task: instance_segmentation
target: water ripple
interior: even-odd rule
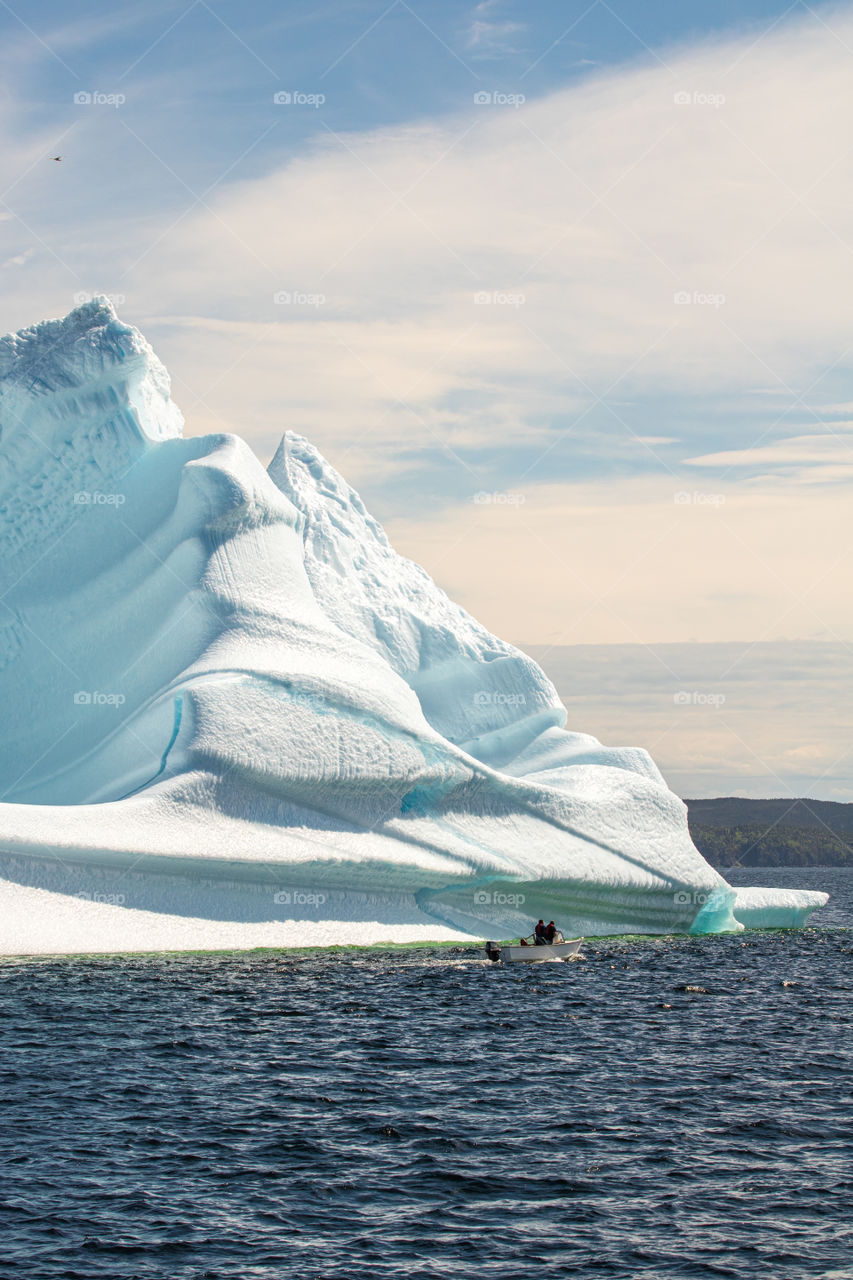
[[[842,929],[713,938],[587,943],[585,963],[500,969],[463,950],[34,960],[0,964],[0,1088],[3,1098],[0,1269],[1,1280],[427,1280],[542,1280],[570,1276],[640,1280],[715,1277],[850,1280],[849,1225],[853,1208],[849,1128],[851,935]]]

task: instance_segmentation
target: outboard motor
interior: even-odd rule
[[[489,960],[493,962],[500,961],[501,951],[500,947],[495,941],[486,941],[486,953]]]

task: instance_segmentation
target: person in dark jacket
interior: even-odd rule
[[[557,934],[557,929],[554,921],[552,920],[545,929],[544,934],[547,944],[553,944]]]
[[[535,940],[536,945],[547,945],[546,928],[543,918],[537,922],[534,932]]]

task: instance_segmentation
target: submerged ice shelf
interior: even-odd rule
[[[353,490],[303,438],[287,433],[267,473],[238,436],[184,437],[165,371],[142,336],[97,298],[69,315],[0,339],[0,671],[7,727],[0,745],[0,899],[8,904],[1,950],[97,950],[119,935],[131,946],[255,945],[258,937],[288,942],[510,936],[543,914],[582,934],[712,932],[756,924],[802,923],[826,894],[732,889],[690,842],[685,810],[642,749],[612,748],[565,728],[566,712],[549,680],[529,657],[490,634],[441,592],[422,569],[396,554]]]

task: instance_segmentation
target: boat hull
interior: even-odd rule
[[[526,946],[508,945],[501,945],[498,949],[500,962],[519,963],[539,963],[556,960],[568,960],[578,955],[582,939],[578,938],[563,943],[539,946],[533,945]]]

